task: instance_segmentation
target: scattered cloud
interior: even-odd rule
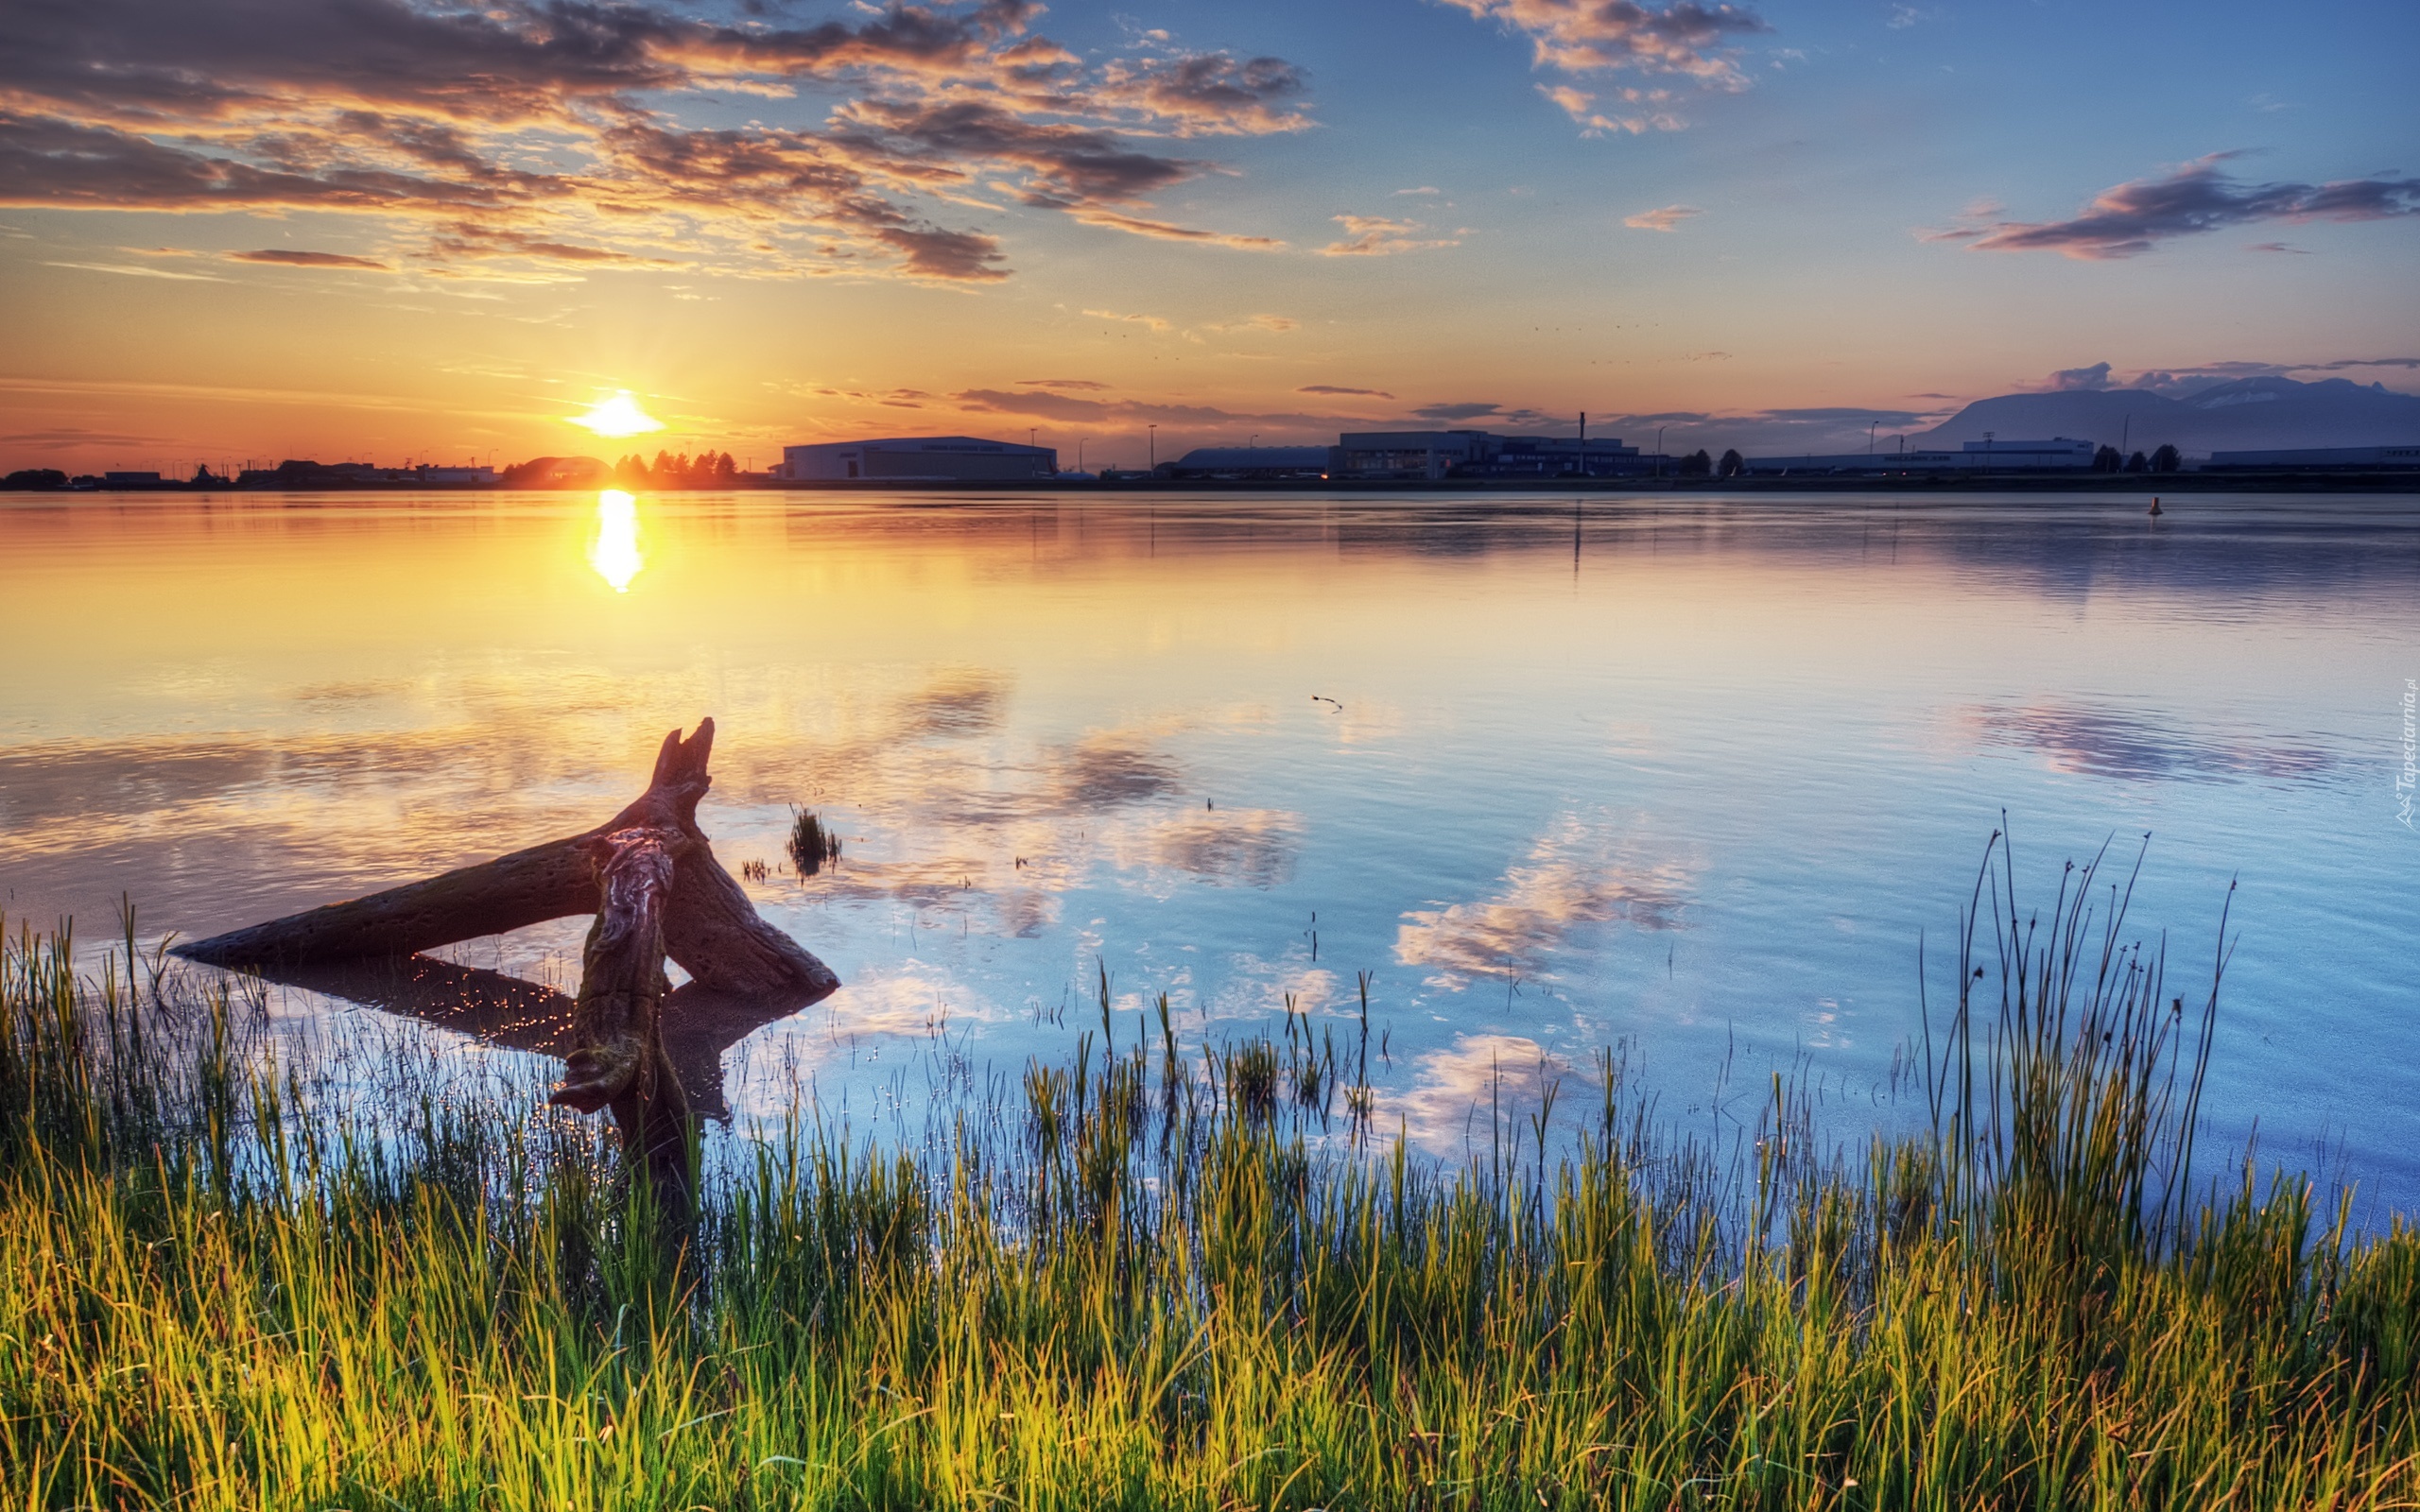
[[[967,410],[1021,415],[1058,422],[1100,425],[1161,423],[1214,434],[1254,428],[1270,434],[1298,433],[1314,436],[1333,431],[1343,416],[1297,412],[1236,412],[1212,406],[1088,398],[1065,392],[979,388],[959,391],[948,397]]]
[[[1534,65],[1571,74],[1622,70],[1686,76],[1715,88],[1744,88],[1746,80],[1728,43],[1772,28],[1747,7],[1683,0],[1659,9],[1622,0],[1444,0],[1479,20],[1491,20],[1531,40]]]
[[[1345,237],[1320,249],[1322,256],[1384,255],[1460,246],[1458,237],[1423,237],[1420,233],[1429,229],[1418,222],[1384,217],[1340,215],[1331,217],[1345,229]]]
[[[1901,4],[1890,6],[1890,13],[1885,22],[1886,26],[1892,29],[1908,29],[1929,18],[1930,13],[1915,7]]]
[[[44,266],[61,268],[178,281],[226,282],[215,275],[139,266],[67,261],[45,261]]]
[[[1665,427],[1665,451],[1678,455],[1703,447],[1717,453],[1729,446],[1753,455],[1789,455],[1863,451],[1874,429],[1879,426],[1881,444],[1888,445],[1894,435],[1928,426],[1957,408],[1962,401],[1953,397],[1943,400],[1939,408],[1922,411],[1848,405],[1734,411],[1668,411],[1647,413],[1590,413],[1589,434],[1618,436],[1634,443],[1651,447],[1657,427]]]
[[[2300,255],[2309,255],[2308,249],[2296,248],[2282,242],[2273,241],[2248,245],[2245,249],[2251,251]]]
[[[1303,394],[1335,396],[1368,397],[1392,400],[1396,397],[1393,393],[1374,389],[1325,385],[1311,385],[1299,387],[1296,391]]]
[[[1682,222],[1703,214],[1699,208],[1682,204],[1673,204],[1626,216],[1622,224],[1629,228],[1667,233],[1674,232]]]
[[[1422,186],[1392,191],[1392,197],[1436,197],[1442,193],[1438,188],[1431,186]]]
[[[1584,129],[1582,135],[1593,136],[1617,132],[1639,136],[1651,130],[1676,131],[1685,129],[1686,122],[1661,105],[1671,97],[1669,90],[1624,88],[1615,96],[1631,106],[1643,107],[1629,113],[1610,116],[1597,110],[1599,95],[1569,85],[1537,85],[1538,92],[1557,105]]]
[[[2172,369],[2152,368],[2123,377],[2106,360],[2085,367],[2057,370],[2036,383],[2019,385],[2021,391],[2062,392],[2142,390],[2177,398],[2221,383],[2249,378],[2336,373],[2370,368],[2420,369],[2420,357],[2381,357],[2299,363],[2238,360],[2217,361]],[[1953,396],[1920,395],[1912,397],[1947,399]]]
[[[2058,370],[2050,374],[2046,386],[2048,391],[2058,392],[2103,390],[2110,387],[2111,363],[2101,361],[2087,367]]]
[[[1167,333],[1172,329],[1172,322],[1163,318],[1149,315],[1121,313],[1101,309],[1086,309],[1081,312],[1086,317],[1116,322],[1139,324],[1155,333]]]
[[[2003,251],[2051,250],[2081,260],[2117,260],[2142,254],[2173,238],[2268,221],[2369,221],[2420,215],[2420,178],[2384,175],[2316,184],[2295,182],[2244,183],[2227,174],[2223,165],[2242,154],[2223,151],[2197,159],[2159,177],[2134,180],[2100,192],[2073,218],[2044,222],[1988,219],[1970,209],[1962,224],[1917,232],[1922,240],[1966,243],[1973,249]]]
[[[390,271],[389,265],[373,259],[347,254],[310,250],[269,249],[256,250],[229,252],[224,255],[229,261],[302,267]]]
[[[1255,331],[1275,334],[1288,333],[1300,329],[1300,321],[1290,318],[1270,314],[1255,314],[1238,321],[1206,324],[1203,329],[1219,333]]]
[[[1148,213],[1152,195],[1224,166],[1136,141],[1304,130],[1305,78],[1284,59],[1186,52],[1157,40],[1091,61],[1029,30],[1043,8],[1027,0],[858,6],[850,17],[792,25],[755,6],[732,24],[683,13],[666,0],[501,0],[445,9],[405,0],[196,0],[163,10],[139,0],[0,9],[0,204],[59,209],[362,215],[388,231],[390,266],[424,272],[518,266],[599,268],[697,267],[776,277],[850,273],[970,283],[1009,275],[997,230],[955,223],[996,189],[1017,205],[1157,239],[1268,249],[1274,240],[1173,225]],[[702,104],[727,119],[734,95],[788,120],[704,127],[688,124]]]
[[[2362,368],[2397,368],[2409,369],[2420,369],[2420,357],[2410,356],[2362,359],[2343,359],[2319,364],[2299,365],[2292,370],[2319,370],[2333,371]]]
[[[97,447],[147,447],[181,443],[170,438],[63,427],[50,429],[0,434],[0,444],[43,451],[76,451]]]
[[[1082,224],[1112,229],[1155,239],[1212,245],[1246,250],[1279,251],[1288,246],[1284,241],[1264,236],[1223,233],[1123,215],[1102,209],[1071,209],[1070,217]]]
[[[1097,95],[1112,105],[1131,109],[1146,122],[1172,124],[1178,136],[1263,134],[1304,130],[1312,124],[1295,104],[1307,87],[1303,72],[1282,59],[1265,56],[1240,60],[1224,52],[1111,62],[1105,69]]]
[[[1063,392],[1074,391],[1107,391],[1110,386],[1096,381],[1072,379],[1041,379],[1037,380],[1018,380],[1019,386]]]

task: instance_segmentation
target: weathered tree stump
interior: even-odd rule
[[[493,971],[466,967],[422,954],[246,969],[263,978],[431,1024],[502,1048],[564,1060],[577,1046],[573,1026],[576,999],[564,991]],[[731,1118],[722,1080],[722,1057],[751,1034],[812,1004],[806,995],[717,993],[691,982],[674,988],[661,1007],[659,1021],[664,1047],[694,1116],[702,1119]]]
[[[556,919],[598,911],[600,888],[588,843],[634,826],[677,831],[684,842],[676,859],[663,923],[666,953],[701,986],[721,992],[826,995],[839,984],[823,963],[758,917],[736,881],[717,864],[696,820],[696,807],[708,789],[714,722],[706,718],[685,742],[676,730],[666,736],[648,789],[613,818],[590,831],[363,898],[325,906],[185,945],[178,954],[223,967],[268,967],[404,955]]]
[[[584,947],[582,982],[573,1013],[573,1048],[566,1058],[565,1077],[548,1101],[589,1114],[610,1107],[631,1156],[643,1160],[660,1194],[686,1211],[688,1105],[661,1041],[661,1008],[671,988],[663,967],[666,954],[665,920],[683,836],[675,830],[633,826],[590,841],[584,848],[596,869],[601,903]]]
[[[839,985],[823,963],[758,916],[740,886],[716,861],[695,816],[707,788],[714,724],[707,718],[685,742],[677,729],[665,737],[648,788],[611,820],[592,831],[357,900],[329,905],[186,945],[177,953],[197,961],[304,982],[341,964],[412,956],[418,952],[582,912],[596,915],[584,947],[582,981],[566,1037],[548,1036],[565,1054],[567,1074],[549,1101],[588,1113],[610,1108],[633,1160],[643,1161],[664,1197],[686,1211],[689,1101],[665,1044],[665,1007],[687,995],[704,1004],[771,1003],[785,1012],[821,999]],[[667,954],[692,975],[693,984],[673,995],[663,965]]]

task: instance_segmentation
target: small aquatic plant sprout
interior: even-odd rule
[[[793,821],[786,846],[787,852],[800,876],[813,876],[840,858],[842,847],[840,835],[827,830],[816,812],[793,805]]]

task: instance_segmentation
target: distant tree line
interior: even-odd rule
[[[2138,450],[2123,457],[2117,448],[2104,444],[2098,447],[2093,465],[2094,471],[2103,473],[2169,473],[2180,471],[2183,457],[2173,444],[2163,444],[2148,455]]]
[[[734,486],[741,472],[732,454],[708,450],[694,455],[659,451],[652,462],[634,453],[611,465],[591,456],[544,456],[507,466],[498,476],[500,485],[508,488],[579,489],[609,486],[655,490]]]
[[[60,490],[68,487],[69,477],[64,472],[55,469],[28,469],[11,472],[0,480],[0,489],[14,491]]]
[[[624,456],[613,467],[614,481],[626,486],[659,490],[731,486],[740,473],[731,453],[705,451],[693,457],[686,454],[676,455],[659,450],[651,464],[636,454]]]

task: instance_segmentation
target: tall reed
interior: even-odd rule
[[[1167,1020],[1119,1046],[1104,977],[1102,1031],[1064,1065],[1028,1065],[1020,1092],[962,1102],[922,1143],[885,1149],[804,1119],[710,1163],[699,1214],[675,1246],[592,1130],[489,1088],[446,1089],[426,1065],[400,1065],[375,1108],[342,1103],[309,1052],[280,1051],[255,998],[114,954],[96,976],[78,976],[66,941],[20,933],[0,956],[0,1452],[12,1504],[214,1507],[2390,1507],[2420,1503],[2420,1234],[2356,1232],[2298,1177],[2195,1185],[2189,1144],[2215,1007],[2166,997],[2159,951],[2124,938],[2123,898],[2081,868],[2048,917],[2019,916],[2004,850],[1969,909],[1957,1004],[1927,1044],[1928,1127],[1848,1149],[1822,1143],[1802,1088],[1780,1078],[1752,1141],[1726,1151],[1664,1129],[1607,1057],[1580,1115],[1547,1106],[1461,1166],[1432,1164],[1374,1125],[1367,1077],[1319,1018],[1289,1010],[1282,1040],[1184,1048]]]

